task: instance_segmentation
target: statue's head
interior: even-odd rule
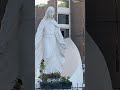
[[[46,15],[47,19],[53,19],[55,12],[55,8],[53,6],[49,6],[46,12]]]

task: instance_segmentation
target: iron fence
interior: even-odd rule
[[[53,89],[49,88],[45,89],[41,89],[39,85],[39,88],[37,88],[36,89],[37,85],[36,83],[35,89],[36,90],[85,90],[85,84],[83,83],[81,87],[77,84],[79,83],[77,83],[76,87],[71,86],[71,88],[69,89]]]
[[[71,89],[43,89],[37,88],[34,90],[85,90],[85,88],[83,87],[71,87]]]
[[[47,89],[35,88],[35,90],[85,90],[85,87],[71,87],[71,89]]]

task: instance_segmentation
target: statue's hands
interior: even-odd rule
[[[67,48],[65,44],[61,44],[64,49],[66,49]]]

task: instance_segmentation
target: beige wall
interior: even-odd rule
[[[72,39],[78,48],[80,52],[83,62],[84,63],[85,62],[84,58],[84,54],[85,48],[84,50],[85,45],[84,47],[85,44],[84,43],[85,37],[84,39],[85,34],[84,36],[85,32],[84,34],[85,30],[85,1],[83,0],[79,1],[81,2],[73,3],[75,2],[71,1],[71,33]]]
[[[44,16],[47,8],[47,6],[42,6],[44,7],[35,7],[35,30],[37,30],[37,28],[40,22]]]

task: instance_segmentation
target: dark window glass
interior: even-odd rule
[[[65,37],[64,31],[61,30],[61,32],[64,38],[64,35]]]
[[[69,36],[69,29],[61,29],[61,32],[64,38],[68,38]]]
[[[69,37],[69,29],[66,29],[66,38]]]
[[[58,24],[69,24],[69,15],[62,14],[58,14]]]

